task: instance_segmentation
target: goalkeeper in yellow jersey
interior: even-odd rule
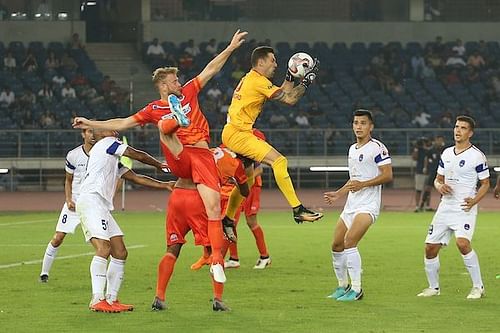
[[[278,101],[290,105],[295,105],[304,94],[308,86],[315,80],[319,64],[316,58],[314,63],[306,72],[304,77],[298,85],[294,86],[294,79],[289,70],[281,87],[276,86],[270,81],[274,75],[277,65],[273,47],[261,46],[254,49],[251,56],[251,70],[241,79],[234,92],[228,112],[227,122],[222,132],[222,143],[234,152],[254,161],[267,164],[273,169],[275,179],[279,188],[292,208],[294,220],[298,223],[306,222],[313,222],[321,218],[323,214],[311,211],[303,206],[297,196],[287,169],[287,159],[268,143],[252,134],[252,128],[257,118],[262,111],[265,102],[269,99]],[[233,190],[228,205],[223,223],[231,223],[243,198],[238,191]],[[249,188],[254,183],[253,166],[251,165],[246,168],[249,181]]]

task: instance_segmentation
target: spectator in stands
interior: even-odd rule
[[[25,110],[27,109],[31,109],[34,105],[36,102],[36,97],[30,89],[24,89],[24,91],[22,95],[18,98],[18,102],[20,107]]]
[[[40,121],[42,128],[46,128],[45,129],[49,128],[53,128],[56,123],[56,122],[55,118],[53,114],[51,114],[49,110],[46,110],[41,117]]]
[[[45,62],[45,69],[48,70],[58,70],[61,65],[61,64],[60,60],[56,57],[54,52],[52,51],[50,51],[47,58]]]
[[[61,67],[65,70],[73,72],[78,68],[78,66],[74,59],[71,57],[70,57],[69,53],[65,51],[61,60]]]
[[[73,34],[69,43],[68,48],[70,50],[79,50],[77,49],[84,50],[85,48],[83,42],[82,42],[78,33],[73,33]]]
[[[29,129],[36,128],[34,119],[33,118],[31,109],[27,109],[23,114],[23,118],[22,116],[20,127],[23,129]]]
[[[13,91],[8,86],[3,88],[0,94],[0,107],[5,108],[7,108],[14,104],[15,100],[15,95]]]
[[[467,61],[467,65],[469,65],[475,68],[479,69],[483,68],[486,64],[484,59],[480,53],[476,50],[470,55]]]
[[[306,128],[310,126],[309,120],[304,111],[302,110],[301,109],[295,118],[295,121],[299,128]]]
[[[309,108],[308,114],[312,115],[313,116],[320,116],[324,113],[319,104],[316,100],[313,100],[310,105]]]
[[[98,94],[95,88],[94,88],[87,84],[85,84],[80,87],[78,95],[79,98],[84,100],[86,101],[88,105],[94,105],[100,103],[104,101],[104,97],[99,95]]]
[[[186,53],[187,53],[193,57],[195,57],[200,54],[200,49],[194,44],[194,40],[192,39],[188,40],[188,43],[184,51]]]
[[[446,50],[446,46],[443,44],[443,40],[441,36],[436,36],[435,40],[433,44],[433,52],[440,56],[443,56]]]
[[[273,113],[269,119],[269,123],[271,124],[271,127],[277,128],[281,128],[289,126],[289,125],[288,121],[284,115],[274,112]]]
[[[66,83],[66,79],[65,78],[62,74],[58,73],[57,73],[52,77],[52,81],[56,88],[59,89]]]
[[[450,86],[448,85],[460,84],[461,82],[459,74],[457,69],[455,68],[451,69],[448,74],[444,77],[444,81],[445,85]]]
[[[227,94],[223,94],[221,98],[219,111],[220,111],[221,114],[227,114],[229,107],[230,103],[230,99]],[[225,119],[224,120],[225,122]]]
[[[217,55],[217,48],[216,41],[213,37],[208,43],[205,49],[205,51],[209,54],[214,57]]]
[[[446,111],[441,117],[440,121],[439,122],[439,127],[442,128],[451,128],[453,124],[452,123],[452,114],[450,111]]]
[[[431,48],[430,51],[426,56],[427,63],[432,67],[436,74],[438,74],[442,73],[444,65],[443,60],[440,55],[434,52]]]
[[[207,90],[206,94],[210,99],[215,100],[217,101],[222,94],[221,90],[215,85],[213,85]]]
[[[462,68],[466,66],[466,64],[463,58],[459,56],[457,51],[453,51],[452,55],[449,57],[448,58],[446,62],[446,66],[449,67]]]
[[[16,70],[17,66],[17,64],[16,60],[13,56],[11,51],[8,51],[6,56],[5,56],[3,61],[4,67],[5,70],[12,71],[12,72]]]
[[[152,68],[155,69],[159,67],[162,67],[165,59],[166,59],[166,53],[163,48],[159,43],[158,38],[154,38],[152,42],[148,47],[147,51],[146,52],[147,62],[151,64]]]
[[[427,59],[425,62],[425,64],[422,70],[422,79],[428,79],[435,78],[436,76],[436,74],[432,66]]]
[[[77,73],[75,77],[70,82],[72,86],[80,86],[87,85],[88,83],[88,81],[86,77],[81,73]]]
[[[490,58],[491,55],[487,44],[484,40],[480,40],[478,46],[477,50],[479,54],[483,57],[483,60],[487,63]]]
[[[68,83],[65,83],[64,86],[61,91],[61,96],[63,99],[76,98],[76,92],[74,88]]]
[[[238,82],[245,74],[245,71],[244,71],[239,63],[237,63],[236,62],[235,67],[231,73],[231,77],[233,80]]]
[[[417,53],[411,57],[411,61],[412,73],[414,78],[420,78],[422,77],[422,73],[424,69],[425,65],[425,63],[424,59],[420,53]]]
[[[38,95],[41,99],[47,101],[51,101],[53,97],[53,91],[51,85],[48,83],[44,83],[43,87],[39,90]]]
[[[36,14],[41,14],[41,18],[45,20],[50,20],[52,15],[52,12],[50,6],[47,2],[46,0],[41,0],[36,10]]]
[[[424,189],[427,175],[428,171],[424,167],[426,158],[428,151],[428,142],[429,140],[425,137],[423,137],[418,139],[412,152],[412,160],[416,161],[415,172],[415,208],[414,212],[420,212],[420,205],[422,193]]]
[[[165,20],[166,17],[159,8],[154,8],[153,11],[152,17],[152,21],[161,21]]]
[[[475,83],[480,81],[480,76],[478,72],[473,66],[469,65],[467,67],[467,71],[465,75],[465,83],[470,84]]]
[[[194,60],[191,54],[187,53],[188,52],[183,52],[179,59],[179,68],[181,71],[188,72],[192,69],[194,64]]]
[[[452,51],[455,52],[456,52],[457,55],[463,58],[464,57],[466,53],[466,49],[461,39],[457,39],[456,41],[456,45],[452,47]]]
[[[414,124],[418,126],[419,127],[427,127],[425,126],[429,125],[431,116],[427,113],[422,110],[418,110],[416,114],[416,115],[412,121],[412,124]]]
[[[23,63],[22,66],[23,70],[27,72],[33,72],[37,70],[38,68],[38,63],[36,59],[31,51],[29,51],[26,58]]]

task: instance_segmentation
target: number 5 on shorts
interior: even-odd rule
[[[108,224],[108,222],[106,220],[102,219],[101,222],[103,230],[107,230]]]

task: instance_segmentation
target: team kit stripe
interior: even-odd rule
[[[120,143],[115,141],[106,151],[106,153],[111,154],[109,155],[114,155],[116,151],[120,145]]]

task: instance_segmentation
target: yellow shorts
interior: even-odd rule
[[[241,130],[235,127],[230,124],[226,124],[223,129],[222,134],[222,143],[234,152],[243,156],[251,159],[260,163],[271,150],[273,147],[265,141],[258,138],[253,134],[251,130],[247,131]]]

